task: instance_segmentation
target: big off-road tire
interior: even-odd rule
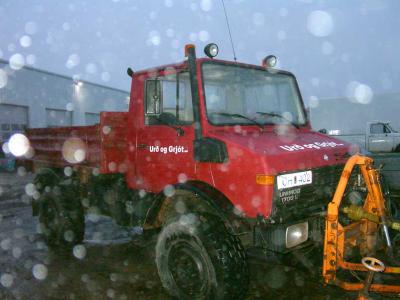
[[[238,238],[228,232],[223,222],[213,215],[204,213],[200,214],[184,214],[165,224],[159,235],[156,247],[156,262],[160,278],[164,287],[171,296],[180,299],[241,299],[246,295],[249,283],[248,270],[245,252]]]
[[[62,182],[50,181],[50,185],[42,185],[41,188],[39,219],[41,230],[47,245],[53,249],[65,248],[68,249],[83,241],[85,228],[83,208],[80,201],[78,188],[72,184],[72,178]]]

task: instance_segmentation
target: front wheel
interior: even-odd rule
[[[244,250],[238,238],[228,232],[223,222],[213,215],[205,214],[185,214],[173,220],[165,225],[159,235],[156,247],[156,262],[161,282],[170,295],[179,299],[240,299],[244,297],[247,291],[249,279],[247,262]]]

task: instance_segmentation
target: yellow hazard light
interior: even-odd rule
[[[274,183],[274,176],[272,175],[264,175],[258,174],[260,175],[256,175],[256,183],[260,185],[273,185]]]
[[[195,45],[193,44],[186,44],[184,49],[185,55],[185,57],[188,57],[189,55],[189,49],[191,48],[195,49]]]

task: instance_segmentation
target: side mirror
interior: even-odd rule
[[[134,73],[132,69],[129,67],[127,70],[127,72],[128,76],[132,77]]]

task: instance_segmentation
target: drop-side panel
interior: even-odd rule
[[[98,168],[101,173],[112,173],[125,172],[127,167],[126,162],[126,149],[127,113],[121,112],[102,112],[100,116],[100,123],[92,126],[77,126],[53,128],[40,128],[28,129],[26,133],[34,154],[30,159],[36,167],[58,167],[73,166],[93,168]]]

